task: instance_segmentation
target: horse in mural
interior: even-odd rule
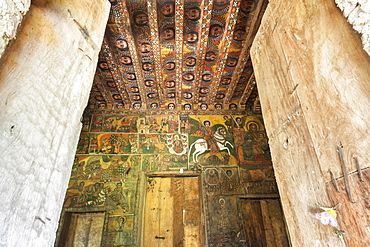
[[[190,160],[190,156],[192,156],[192,160],[196,163],[198,163],[198,157],[208,151],[212,150],[211,145],[213,145],[216,147],[217,151],[227,151],[227,152],[229,156],[231,155],[231,151],[230,149],[235,147],[230,142],[226,140],[227,132],[225,127],[223,126],[219,126],[210,138],[207,140],[204,138],[199,139],[192,143],[189,149],[189,162]],[[194,148],[194,152],[192,152],[193,150]]]

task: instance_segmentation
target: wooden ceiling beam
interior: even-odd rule
[[[233,94],[235,91],[238,82],[241,76],[249,58],[249,50],[257,31],[263,14],[266,8],[268,1],[258,1],[256,6],[254,10],[252,9],[248,14],[248,18],[244,19],[247,23],[246,27],[247,35],[243,48],[240,54],[239,60],[232,77],[232,82],[234,82],[230,88],[229,86],[227,93],[225,97],[224,102],[231,102]],[[239,99],[238,105],[241,106],[241,103]]]
[[[197,63],[194,81],[194,87],[193,93],[194,93],[192,101],[193,103],[193,109],[196,110],[198,109],[199,91],[202,80],[202,76],[204,64],[205,64],[204,55],[207,49],[209,38],[209,29],[212,15],[213,5],[213,0],[204,0],[201,9],[203,9],[201,17],[201,25],[199,37],[200,37],[199,42],[197,54]]]
[[[183,51],[182,47],[183,43],[183,32],[184,20],[183,22],[184,14],[184,0],[176,0],[175,5],[175,44],[175,54],[176,76],[176,97],[175,104],[180,111],[182,106],[178,103],[181,101],[182,89],[182,73],[183,63],[182,65],[183,59]]]
[[[163,80],[163,75],[162,77],[163,70],[161,58],[161,54],[160,39],[159,31],[157,19],[158,17],[156,0],[148,0],[147,2],[149,22],[150,32],[151,45],[152,45],[153,58],[155,66],[154,71],[157,83],[156,84],[158,96],[158,98],[156,102],[158,107],[160,107],[161,103],[165,102],[164,96],[164,92],[163,87],[164,89]]]
[[[220,55],[216,67],[217,71],[214,71],[213,81],[211,85],[211,90],[209,94],[210,104],[213,104],[215,101],[215,97],[218,90],[218,86],[222,75],[225,70],[226,61],[228,57],[228,53],[230,52],[234,29],[237,22],[237,18],[239,10],[239,4],[241,0],[235,0],[230,2],[229,13],[226,20],[223,37],[222,38],[222,42],[220,51]]]
[[[101,54],[105,57],[108,62],[109,60],[108,65],[110,70],[110,74],[112,75],[113,80],[116,84],[117,92],[121,95],[123,103],[128,106],[130,103],[129,97],[127,93],[127,88],[125,88],[125,84],[122,79],[123,78],[121,73],[118,69],[117,61],[113,56],[111,49],[107,41],[107,37],[105,37],[103,41],[101,52]],[[103,87],[102,84],[107,78],[104,75],[104,81],[100,71],[100,77],[99,77],[101,81],[100,83],[96,83]]]

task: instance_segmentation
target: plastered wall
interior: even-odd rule
[[[203,196],[204,214],[199,213],[206,225],[206,241],[209,246],[217,246],[229,242],[242,247],[246,242],[245,230],[238,198],[244,196],[255,196],[259,197],[272,196],[278,197],[276,184],[272,167],[268,142],[261,115],[198,115],[184,114],[180,115],[168,113],[163,115],[148,115],[104,113],[100,114],[85,114],[83,121],[84,125],[80,138],[68,188],[65,199],[60,225],[63,225],[64,215],[69,212],[82,212],[105,211],[107,215],[101,246],[140,246],[140,224],[144,218],[142,215],[145,190],[150,190],[151,186],[150,181],[146,182],[146,176],[152,174],[180,174],[180,169],[185,173],[198,173],[201,177],[201,191],[196,192]],[[149,201],[144,203],[150,207],[156,207]],[[121,219],[126,223],[120,225]]]
[[[5,0],[0,2],[0,34],[1,32],[0,39],[0,57],[2,56],[9,41],[15,38],[19,26],[24,16],[27,12],[30,6],[31,2],[30,0]]]
[[[0,210],[0,246],[52,246],[63,201],[64,193],[67,186],[71,168],[81,126],[80,120],[88,97],[107,20],[110,4],[105,1],[35,1],[31,7],[17,38],[9,47],[0,65],[0,168],[1,173],[0,186],[3,205]],[[76,22],[89,31],[89,37],[84,36]],[[85,13],[81,9],[90,9]],[[10,10],[11,1],[8,6]]]

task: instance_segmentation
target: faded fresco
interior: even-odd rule
[[[210,247],[227,246],[245,246],[245,235],[242,220],[238,212],[237,205],[235,197],[217,196],[207,197],[207,208],[208,208],[206,217],[208,225],[207,232],[208,230],[208,243]]]
[[[125,214],[123,215],[111,215],[108,220],[108,224],[107,224],[105,241],[104,241],[106,246],[116,246],[120,244],[121,243],[130,243],[134,242],[133,238],[137,236],[133,236],[134,216],[133,214]],[[130,245],[126,245],[124,246],[128,246]]]
[[[252,115],[154,115],[147,116],[132,115],[96,114],[84,117],[82,131],[77,148],[69,185],[65,198],[64,207],[66,211],[104,211],[108,213],[103,235],[102,246],[136,246],[138,240],[139,224],[139,202],[144,195],[140,189],[140,184],[146,173],[177,173],[181,170],[201,173],[203,201],[205,208],[206,236],[209,246],[242,246],[245,240],[243,226],[238,207],[238,197],[248,195],[278,194],[278,192],[272,167],[268,141],[261,117]]]

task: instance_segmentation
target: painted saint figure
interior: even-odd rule
[[[124,217],[119,217],[117,221],[118,221],[118,227],[116,229],[117,232],[116,241],[115,243],[120,245],[125,243],[125,236],[124,229],[126,228],[125,224],[126,218]]]
[[[242,144],[244,160],[255,161],[271,160],[270,159],[270,153],[267,138],[264,132],[260,131],[259,132],[259,127],[257,123],[252,121],[251,121],[246,124],[248,130],[245,135],[244,138],[244,143]]]

